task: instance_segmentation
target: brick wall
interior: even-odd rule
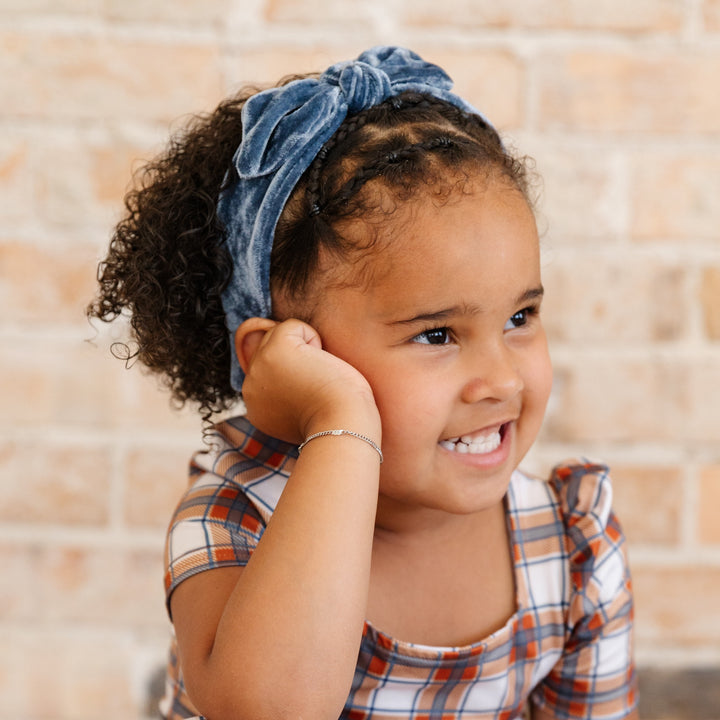
[[[637,657],[644,668],[720,668],[720,57],[720,0],[564,0],[556,2],[473,0],[0,0],[0,568],[0,719],[78,719],[149,716],[148,687],[165,654],[167,631],[161,587],[161,550],[166,519],[184,482],[187,456],[199,443],[199,425],[190,412],[175,413],[153,380],[109,357],[107,347],[119,330],[93,333],[81,310],[92,294],[95,269],[133,166],[156,151],[182,114],[208,108],[243,81],[271,81],[291,71],[313,70],[378,43],[406,44],[449,69],[459,91],[484,110],[519,148],[535,157],[545,183],[540,217],[548,298],[545,317],[553,345],[556,380],[548,421],[529,465],[541,470],[560,457],[579,453],[605,459],[614,467],[618,511],[629,535],[637,599]]]

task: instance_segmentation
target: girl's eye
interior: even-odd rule
[[[441,327],[427,330],[414,337],[412,341],[419,344],[440,345],[449,343],[451,337],[449,328]]]
[[[510,330],[525,326],[529,321],[531,316],[537,314],[538,309],[534,307],[528,307],[513,314],[507,322],[505,326],[504,330]]]

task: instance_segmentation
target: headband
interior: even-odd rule
[[[234,388],[240,392],[244,377],[235,353],[234,333],[243,321],[252,317],[271,317],[270,283],[270,256],[277,222],[295,186],[321,149],[348,116],[359,113],[405,91],[429,94],[477,115],[474,108],[451,92],[452,80],[441,68],[424,60],[408,49],[393,47],[376,47],[363,53],[355,60],[332,65],[318,78],[306,78],[257,93],[248,99],[242,109],[242,141],[233,158],[234,172],[228,177],[218,202],[217,214],[226,231],[227,245],[233,260],[233,274],[222,296],[233,357],[231,379]]]

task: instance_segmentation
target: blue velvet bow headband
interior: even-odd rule
[[[234,334],[241,323],[251,317],[269,317],[271,313],[269,277],[271,249],[277,222],[292,191],[321,148],[332,136],[346,117],[367,109],[405,91],[426,93],[477,114],[475,109],[450,91],[453,81],[440,67],[424,61],[416,54],[404,48],[377,47],[361,54],[356,60],[333,65],[318,78],[302,79],[258,93],[247,100],[242,111],[243,138],[233,160],[236,176],[220,197],[217,210],[220,221],[224,224],[234,267],[231,279],[222,297],[233,355],[231,382],[239,392],[244,378],[234,350]]]

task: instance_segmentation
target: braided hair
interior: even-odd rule
[[[431,188],[439,192],[441,185],[464,171],[499,173],[532,204],[529,162],[527,158],[517,158],[507,151],[495,129],[478,116],[433,96],[411,92],[405,92],[348,118],[320,151],[296,187],[278,223],[271,258],[271,288],[281,290],[289,298],[298,300],[303,297],[318,268],[321,249],[344,259],[352,252],[366,249],[345,238],[340,230],[346,221],[391,212],[398,204],[416,197],[424,189]],[[379,183],[385,196],[389,195],[398,202],[382,208],[377,192],[362,192],[368,185],[377,189]]]
[[[212,114],[196,117],[184,132],[172,139],[166,151],[143,169],[137,184],[125,198],[126,214],[116,227],[105,259],[99,264],[97,296],[87,309],[87,316],[109,322],[121,315],[129,316],[132,347],[125,345],[119,354],[124,360],[135,358],[162,378],[176,404],[196,403],[204,420],[232,405],[238,397],[230,382],[230,342],[220,297],[232,273],[232,259],[226,247],[224,230],[216,215],[216,204],[242,135],[241,112],[244,104],[258,89],[248,88],[222,102]],[[526,163],[508,154],[495,130],[481,119],[437,98],[415,93],[405,93],[347,118],[318,154],[297,185],[278,222],[271,258],[271,288],[291,298],[301,298],[317,270],[321,251],[333,252],[341,259],[358,250],[339,232],[343,222],[381,211],[366,188],[379,184],[397,200],[410,200],[421,187],[433,187],[443,176],[462,168],[501,173],[529,199]],[[282,79],[281,86],[299,76]]]

